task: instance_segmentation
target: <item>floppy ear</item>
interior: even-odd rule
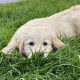
[[[20,38],[19,37],[18,44],[17,44],[19,48],[19,53],[22,57],[22,53],[24,44],[22,39]]]
[[[56,37],[55,36],[52,40],[53,44],[57,49],[64,46],[66,45],[60,40]]]

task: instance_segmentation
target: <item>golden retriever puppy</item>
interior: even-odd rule
[[[58,36],[62,35],[63,38],[65,34],[67,37],[67,38],[78,35],[80,32],[80,5],[76,5],[78,6],[74,6],[69,9],[63,11],[59,13],[58,13],[46,18],[35,19],[28,22],[20,27],[16,32],[9,43],[6,47],[2,49],[2,52],[8,54],[6,53],[11,54],[16,48],[17,46],[19,49],[19,54],[21,55],[25,55],[29,57],[27,58],[31,58],[33,52],[33,55],[36,51],[36,53],[40,53],[40,52],[44,51],[44,57],[47,57],[48,53],[52,50],[52,45],[54,45],[57,49],[61,47],[65,46],[65,45],[62,41],[57,38],[57,34]]]

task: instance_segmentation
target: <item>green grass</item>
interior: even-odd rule
[[[47,58],[39,57],[37,54],[36,58],[33,54],[33,57],[31,59],[25,58],[20,56],[18,50],[15,50],[13,54],[10,55],[4,54],[1,52],[0,53],[0,80],[80,80],[80,61],[78,56],[80,53],[80,34],[79,36],[72,38],[69,39],[65,38],[64,37],[63,42],[67,45],[64,47],[59,49],[54,52],[50,53]],[[34,19],[35,18],[47,17],[63,10],[69,8],[74,5],[80,4],[80,0],[26,0],[26,1],[14,3],[6,4],[1,4],[0,7],[0,50],[7,45],[11,38],[14,34],[17,29],[22,25],[30,20]]]

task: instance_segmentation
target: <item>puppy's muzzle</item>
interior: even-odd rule
[[[37,55],[42,53],[40,52],[36,52]]]
[[[33,55],[41,57],[43,57],[43,52],[35,52]],[[28,56],[26,54],[22,53],[22,56],[26,58]]]
[[[42,52],[36,52],[36,55],[41,56],[43,56]]]

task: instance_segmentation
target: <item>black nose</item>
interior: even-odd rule
[[[41,54],[41,52],[36,52],[36,54]]]
[[[43,53],[41,52],[36,52],[36,55],[40,56],[39,57],[43,56]]]

